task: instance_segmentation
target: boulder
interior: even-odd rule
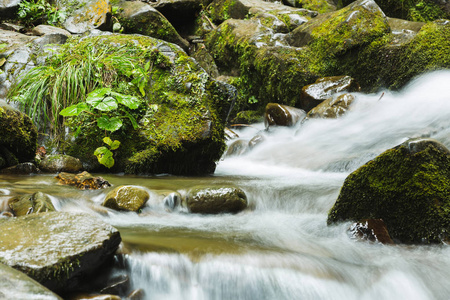
[[[333,94],[343,92],[353,92],[360,91],[360,86],[354,79],[349,76],[335,76],[322,78],[317,79],[315,83],[308,85],[303,87],[300,98],[300,107],[308,112],[313,108],[332,96]]]
[[[304,8],[310,10],[316,11],[320,13],[325,13],[333,11],[337,10],[336,9],[336,5],[333,0],[283,0],[282,2],[286,5],[288,5],[294,7],[299,7]]]
[[[194,187],[189,190],[186,196],[186,205],[189,211],[193,213],[209,214],[230,213],[238,213],[247,207],[247,197],[242,189],[234,187],[200,187]]]
[[[9,200],[9,206],[13,212],[15,216],[22,216],[34,213],[40,213],[52,211],[56,211],[52,203],[50,198],[45,194],[41,192],[37,192],[31,195],[26,195],[18,197],[15,197]]]
[[[122,1],[117,4],[119,11],[117,17],[127,33],[136,33],[164,40],[178,45],[185,50],[189,48],[189,43],[181,37],[169,21],[157,10],[148,4],[140,1]]]
[[[150,197],[149,193],[144,189],[140,187],[134,186],[119,186],[114,189],[107,194],[104,200],[102,205],[115,210],[132,211],[136,212],[145,206]]]
[[[27,175],[39,173],[40,171],[36,166],[35,164],[28,162],[26,163],[21,163],[7,168],[1,169],[0,170],[0,174],[23,175]],[[0,168],[2,167],[2,163],[0,161]]]
[[[65,29],[71,33],[78,34],[84,33],[94,29],[106,30],[112,28],[111,19],[112,12],[110,2],[107,0],[90,0],[72,3],[68,0],[58,0],[56,6],[68,8],[69,13],[69,17],[65,20],[64,25]],[[80,7],[74,11],[73,9],[77,7]]]
[[[59,35],[64,36],[67,38],[71,37],[71,33],[64,29],[49,25],[45,25],[41,24],[33,28],[31,32],[35,35],[37,36],[52,35]]]
[[[0,156],[3,156],[6,162],[11,162],[2,167],[9,167],[14,161],[4,157],[6,151],[11,155],[17,159],[17,163],[33,161],[37,146],[37,130],[31,119],[26,115],[18,111],[7,105],[5,105],[0,102]],[[1,151],[2,148],[6,150]]]
[[[373,242],[377,242],[383,244],[394,244],[394,242],[391,238],[387,229],[386,225],[382,219],[366,219],[355,223],[351,225],[349,229],[350,233],[353,237],[361,240]]]
[[[59,181],[60,184],[68,185],[72,185],[82,190],[91,189],[89,190],[101,189],[106,188],[112,186],[109,182],[102,177],[99,176],[95,177],[85,171],[77,174],[73,174],[64,172],[59,173],[55,178]]]
[[[311,109],[307,114],[307,118],[336,118],[344,114],[348,110],[350,106],[353,102],[355,98],[352,94],[347,93],[338,96],[334,96],[329,98],[322,102],[318,105]]]
[[[237,156],[241,155],[247,152],[249,147],[248,146],[248,140],[247,140],[240,139],[235,141],[229,145],[227,150],[225,154],[226,157]]]
[[[51,155],[46,155],[44,159],[40,163],[39,168],[44,172],[52,173],[63,172],[77,173],[83,169],[82,162],[77,158],[68,155],[58,154]]]
[[[447,233],[450,229],[450,215],[447,210],[450,204],[450,151],[436,140],[428,139],[413,139],[386,151],[364,165],[349,175],[346,179],[336,202],[328,215],[328,224],[349,220],[358,221],[362,219],[383,219],[392,238],[404,243],[440,243],[448,240]]]
[[[303,119],[306,115],[305,111],[297,108],[279,104],[277,103],[268,103],[266,107],[264,121],[266,128],[268,128],[271,126],[293,126]]]
[[[12,218],[0,222],[0,229],[2,236],[0,243],[0,261],[26,274],[51,290],[57,292],[69,292],[75,289],[82,280],[87,278],[97,271],[100,266],[111,260],[121,241],[119,232],[114,228],[91,215],[76,213],[50,212],[41,214],[33,214],[22,217]]]
[[[63,299],[25,274],[14,269],[4,264],[0,263],[0,298],[5,299],[36,299],[57,300],[61,300]]]

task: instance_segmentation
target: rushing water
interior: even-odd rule
[[[53,175],[19,176],[15,177],[0,175],[0,200],[19,194],[42,191],[50,195],[57,209],[65,211],[84,211],[95,215],[120,229],[124,242],[125,262],[133,287],[144,289],[147,299],[392,299],[448,299],[450,294],[450,249],[447,245],[435,246],[389,246],[352,239],[348,233],[349,223],[326,226],[327,213],[333,205],[346,176],[358,167],[379,154],[411,137],[425,136],[435,138],[450,147],[450,71],[429,74],[414,81],[400,93],[385,92],[373,95],[358,94],[351,111],[339,119],[327,120],[320,119],[310,120],[295,128],[279,128],[264,132],[262,123],[238,132],[242,139],[249,139],[256,134],[264,134],[265,141],[246,154],[238,157],[228,157],[219,162],[215,176],[196,178],[167,176],[141,177],[104,175],[113,185],[128,184],[143,186],[151,192],[151,200],[141,214],[117,212],[104,209],[100,205],[107,191],[78,191],[70,187],[57,185]],[[235,215],[193,215],[183,211],[167,212],[161,200],[167,192],[178,191],[183,194],[191,187],[201,183],[215,185],[231,183],[242,188],[247,193],[250,209]]]

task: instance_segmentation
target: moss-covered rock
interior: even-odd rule
[[[108,30],[112,27],[111,18],[112,14],[110,1],[106,0],[98,0],[76,1],[58,0],[59,7],[64,7],[68,9],[69,17],[65,20],[64,25],[65,29],[72,33],[80,34],[88,31],[92,29]]]
[[[111,260],[121,241],[119,232],[113,227],[90,215],[77,213],[48,212],[40,214],[33,214],[21,217],[13,218],[0,222],[0,229],[2,236],[0,243],[0,261],[5,264],[23,272],[52,291],[68,293],[78,287],[79,283],[93,275],[104,263]]]
[[[25,195],[20,197],[16,197],[10,200],[9,201],[9,206],[14,213],[15,216],[22,216],[27,215],[33,213],[40,213],[52,211],[56,211],[52,203],[50,198],[45,194],[41,192],[37,192],[31,195]]]
[[[186,196],[186,205],[190,212],[195,213],[209,214],[228,213],[236,213],[241,211],[247,207],[247,198],[245,194],[241,189],[234,187],[222,187],[218,188],[204,187],[195,187],[190,190]]]
[[[169,21],[157,10],[148,4],[140,1],[121,1],[115,5],[117,5],[118,9],[117,17],[120,23],[124,28],[126,33],[136,33],[145,35],[177,44],[185,50],[189,48],[189,43],[183,39]]]
[[[336,10],[336,4],[331,0],[284,0],[283,3],[295,7],[299,7],[319,12],[320,13],[324,13],[334,11]]]
[[[404,243],[438,243],[447,240],[450,227],[450,151],[437,141],[429,139],[420,139],[418,140],[410,140],[394,148],[388,150],[349,175],[346,179],[336,202],[328,215],[328,224],[340,221],[351,220],[358,221],[364,219],[383,219],[392,238]]]
[[[117,210],[130,211],[136,212],[143,208],[146,203],[150,197],[149,193],[144,189],[139,187],[131,186],[119,186],[114,189],[107,194],[102,205],[109,208]]]
[[[446,19],[450,18],[450,14],[446,7],[447,1],[421,0],[377,0],[377,3],[386,14],[391,17],[414,21],[419,21],[423,22],[436,20],[437,19]],[[342,5],[347,5],[353,2],[352,0],[341,0]]]
[[[0,148],[5,148],[5,152],[0,150],[0,156],[4,156],[7,151],[17,159],[17,163],[24,162],[33,161],[37,146],[37,131],[36,127],[28,116],[18,111],[7,105],[0,105]],[[4,157],[6,162],[11,164],[4,165],[5,168],[13,164],[9,158]]]

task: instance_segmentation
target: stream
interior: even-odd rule
[[[69,186],[57,185],[54,174],[23,176],[0,175],[0,202],[16,195],[41,191],[49,195],[57,210],[87,212],[118,228],[124,241],[125,262],[133,289],[144,289],[147,299],[258,299],[448,299],[450,294],[450,248],[446,245],[422,246],[400,245],[390,246],[353,239],[348,230],[350,223],[326,226],[327,214],[337,198],[344,180],[350,173],[372,158],[412,137],[433,137],[450,148],[450,71],[440,71],[425,75],[413,81],[400,92],[385,91],[375,94],[355,94],[356,99],[350,111],[339,119],[311,119],[293,128],[272,128],[265,133],[263,123],[237,130],[241,139],[250,139],[259,132],[265,136],[264,142],[242,156],[225,157],[218,164],[215,174],[208,177],[146,176],[126,176],[119,174],[100,174],[113,185],[137,185],[147,189],[152,196],[141,214],[114,211],[103,208],[101,204],[108,190],[81,191]],[[183,194],[191,187],[200,184],[214,185],[233,184],[246,191],[249,203],[249,209],[234,215],[194,215],[180,209],[172,212],[165,209],[162,199],[169,191],[177,191]]]

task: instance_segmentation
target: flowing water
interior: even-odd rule
[[[49,195],[59,211],[82,211],[90,213],[119,228],[124,242],[125,263],[133,288],[145,290],[146,299],[396,299],[450,299],[450,249],[447,245],[421,246],[396,245],[391,246],[354,240],[348,233],[349,222],[333,226],[326,226],[327,213],[333,205],[346,176],[361,165],[391,147],[395,146],[409,138],[423,136],[436,138],[450,148],[450,72],[444,71],[423,76],[398,93],[388,92],[370,95],[358,94],[350,112],[338,119],[328,120],[320,119],[310,120],[295,128],[278,128],[262,133],[263,125],[259,124],[239,132],[241,139],[250,139],[256,134],[264,134],[265,141],[244,155],[226,158],[220,161],[214,176],[198,178],[167,176],[141,177],[114,175],[104,175],[113,185],[130,184],[147,188],[152,196],[141,214],[109,211],[100,206],[107,190],[95,191],[78,191],[71,187],[57,185],[53,175],[20,176],[15,177],[0,175],[0,200],[19,194],[43,191]],[[181,210],[167,212],[162,202],[164,195],[171,191],[179,191],[182,195],[191,187],[200,184],[216,185],[235,184],[247,193],[250,209],[235,215],[193,215]]]

